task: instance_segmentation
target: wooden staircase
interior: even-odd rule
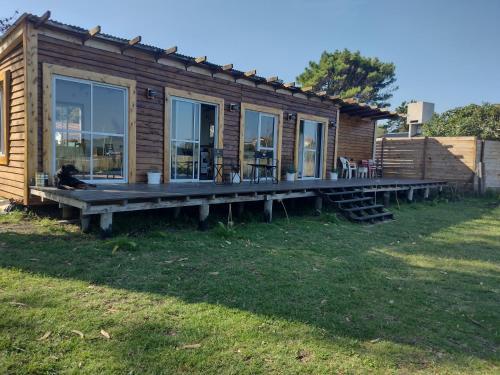
[[[382,204],[377,204],[374,197],[365,195],[361,189],[352,188],[321,190],[320,193],[324,200],[334,205],[334,206],[343,216],[352,221],[360,223],[372,223],[381,222],[394,219],[393,213],[385,209]]]

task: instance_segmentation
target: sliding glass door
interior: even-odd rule
[[[53,148],[55,152],[52,169],[55,173],[62,165],[73,164],[79,171],[77,177],[85,181],[94,182],[127,182],[127,137],[128,127],[127,110],[128,92],[126,88],[102,84],[97,82],[82,80],[59,76],[55,76],[53,82],[54,92],[53,113],[55,113],[53,127]]]
[[[276,154],[277,136],[277,121],[276,116],[270,114],[258,112],[250,110],[245,110],[244,133],[243,171],[243,176],[246,180],[251,178],[251,167],[248,165],[255,162],[255,151],[273,151],[273,159],[277,158]],[[269,162],[266,160],[260,160],[259,163],[264,163]]]
[[[322,137],[324,124],[307,120],[300,120],[299,139],[299,166],[298,170],[300,179],[310,179],[321,178],[322,162],[322,145],[323,141]]]

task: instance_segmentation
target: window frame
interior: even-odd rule
[[[66,76],[58,74],[52,74],[52,113],[54,113],[52,124],[51,133],[52,142],[51,147],[52,152],[51,159],[51,173],[55,175],[57,167],[57,162],[55,142],[56,127],[55,126],[56,120],[57,96],[56,84],[57,80],[84,84],[90,86],[90,130],[73,131],[73,133],[78,133],[82,135],[88,135],[90,138],[90,150],[89,171],[90,179],[83,179],[84,182],[101,184],[124,183],[128,183],[128,147],[125,146],[128,144],[128,111],[127,107],[129,92],[128,88],[126,87],[99,82],[92,80],[76,78]],[[115,133],[94,131],[93,126],[94,119],[93,104],[94,87],[107,87],[118,90],[123,92],[124,96],[123,100],[124,124],[123,135]],[[119,179],[94,179],[94,156],[93,154],[94,136],[123,137],[123,178]]]
[[[278,180],[281,180],[281,168],[282,162],[281,158],[282,148],[283,119],[283,110],[276,108],[242,102],[240,106],[240,127],[239,131],[240,135],[239,150],[239,157],[240,165],[243,166],[244,156],[244,145],[245,123],[245,114],[246,110],[254,111],[259,113],[259,123],[261,114],[275,116],[275,135],[277,131],[276,146],[276,152],[273,158],[277,160],[276,176]]]
[[[172,108],[173,99],[196,102],[203,104],[214,105],[216,108],[217,128],[215,130],[216,138],[215,143],[215,147],[221,149],[223,148],[224,136],[224,122],[225,102],[223,98],[174,88],[165,85],[164,90],[165,100],[164,123],[164,149],[163,178],[163,183],[174,182],[191,182],[191,180],[184,179],[180,180],[170,179],[172,166],[171,159],[171,151]]]
[[[2,141],[1,150],[3,147],[3,152],[0,152],[0,165],[8,165],[9,161],[10,145],[10,101],[11,73],[9,69],[4,71],[0,72],[1,101],[0,106],[1,104],[0,130],[2,132],[1,143]]]
[[[328,126],[329,120],[327,117],[323,117],[301,113],[297,113],[296,128],[295,140],[294,161],[295,170],[298,172],[299,164],[299,159],[304,156],[299,154],[300,146],[300,125],[301,121],[309,121],[318,123],[322,124],[322,140],[320,162],[320,177],[312,177],[300,178],[301,180],[308,179],[314,179],[318,180],[327,178],[328,137]]]
[[[128,169],[126,173],[128,183],[135,183],[136,179],[136,102],[137,98],[136,81],[122,77],[69,67],[47,63],[43,63],[43,84],[42,89],[43,101],[43,152],[42,157],[43,171],[49,175],[49,183],[53,181],[52,161],[54,153],[52,139],[52,131],[53,123],[52,119],[55,115],[53,104],[56,100],[53,100],[54,94],[52,84],[54,75],[87,81],[93,81],[99,84],[122,87],[128,89],[128,101],[126,104],[127,122],[126,126],[127,136],[127,143],[124,143],[124,150],[126,147],[128,155],[127,159]],[[105,183],[101,181],[96,181],[99,183]],[[117,179],[113,182],[117,183]]]

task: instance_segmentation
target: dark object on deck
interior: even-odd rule
[[[377,204],[374,197],[365,195],[362,189],[353,187],[335,191],[334,189],[320,191],[324,198],[325,197],[327,201],[334,204],[335,208],[339,210],[341,214],[351,221],[357,222],[374,223],[393,219],[393,213],[385,209],[383,204]]]
[[[81,189],[87,189],[90,187],[96,187],[96,185],[89,184],[82,181],[72,176],[79,172],[74,165],[68,164],[66,165],[62,165],[60,169],[57,172],[56,177],[57,181],[56,185],[58,189],[68,190]]]
[[[247,164],[251,167],[251,182],[255,183],[259,183],[261,178],[264,178],[266,182],[270,178],[273,183],[278,183],[277,168],[277,160],[273,159],[273,155],[274,155],[272,150],[261,150],[255,152],[254,157],[254,163]]]

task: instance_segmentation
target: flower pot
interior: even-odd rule
[[[338,173],[336,172],[330,172],[330,180],[334,180],[334,181],[338,180]]]
[[[287,171],[286,176],[286,181],[290,181],[291,182],[295,181],[295,179],[296,173],[288,173]]]
[[[230,174],[231,182],[237,184],[241,182],[240,174],[237,172],[231,172]]]
[[[159,172],[148,172],[147,174],[148,180],[148,184],[160,184],[161,177],[161,173]]]

